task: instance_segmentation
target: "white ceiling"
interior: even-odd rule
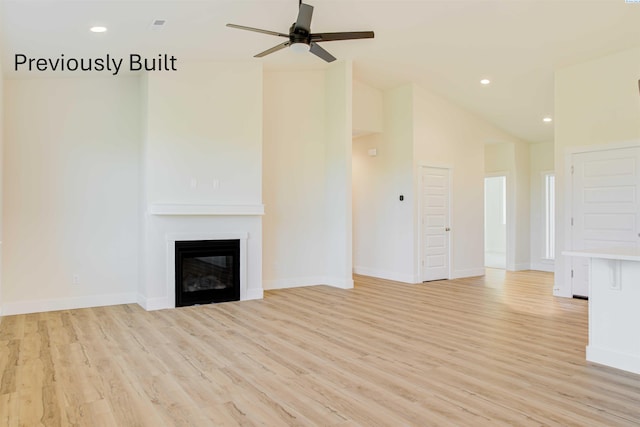
[[[408,82],[414,82],[448,98],[521,138],[531,142],[553,141],[553,125],[541,122],[545,115],[553,115],[553,73],[557,68],[640,45],[640,3],[627,3],[623,0],[500,0],[494,1],[472,0],[392,0],[305,0],[315,7],[311,30],[315,32],[374,30],[376,39],[323,43],[324,47],[339,59],[353,59],[355,77],[384,90]],[[136,53],[151,57],[163,52],[175,56],[180,61],[199,59],[262,61],[267,69],[325,67],[325,63],[311,54],[301,55],[286,49],[262,59],[252,59],[253,55],[282,42],[282,38],[227,28],[228,22],[286,33],[297,14],[297,0],[81,0],[3,0],[3,69],[10,78],[13,74],[14,55],[20,53],[33,57],[56,58],[60,55],[91,58]],[[110,29],[104,34],[91,34],[87,28],[98,23]],[[163,30],[151,30],[153,19],[167,19]],[[492,80],[491,86],[480,86],[479,80],[486,77]]]

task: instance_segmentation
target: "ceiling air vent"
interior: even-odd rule
[[[155,30],[162,29],[165,25],[166,24],[166,20],[164,19],[155,19],[152,21],[151,28],[151,29]]]

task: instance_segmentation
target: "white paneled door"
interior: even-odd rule
[[[572,224],[571,229],[572,249],[601,249],[613,247],[636,247],[640,241],[638,221],[640,217],[640,147],[573,154],[572,159]],[[573,257],[572,262],[572,292],[574,296],[588,297],[589,293],[588,281],[589,277],[588,258]]]
[[[421,192],[422,214],[421,222],[422,268],[422,281],[449,279],[450,216],[450,168],[421,167]]]

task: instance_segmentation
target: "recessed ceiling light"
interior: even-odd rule
[[[480,83],[483,85],[487,85],[491,83],[490,80],[485,78],[485,79],[480,80]]]
[[[544,117],[543,120],[543,122],[547,123],[552,122],[552,118],[550,117]]]
[[[107,31],[107,28],[103,26],[94,26],[90,28],[90,31],[96,33],[102,33]]]

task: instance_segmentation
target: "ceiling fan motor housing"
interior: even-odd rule
[[[291,44],[298,43],[303,43],[309,45],[311,41],[310,33],[301,28],[295,28],[296,24],[295,21],[290,28],[289,36]]]

